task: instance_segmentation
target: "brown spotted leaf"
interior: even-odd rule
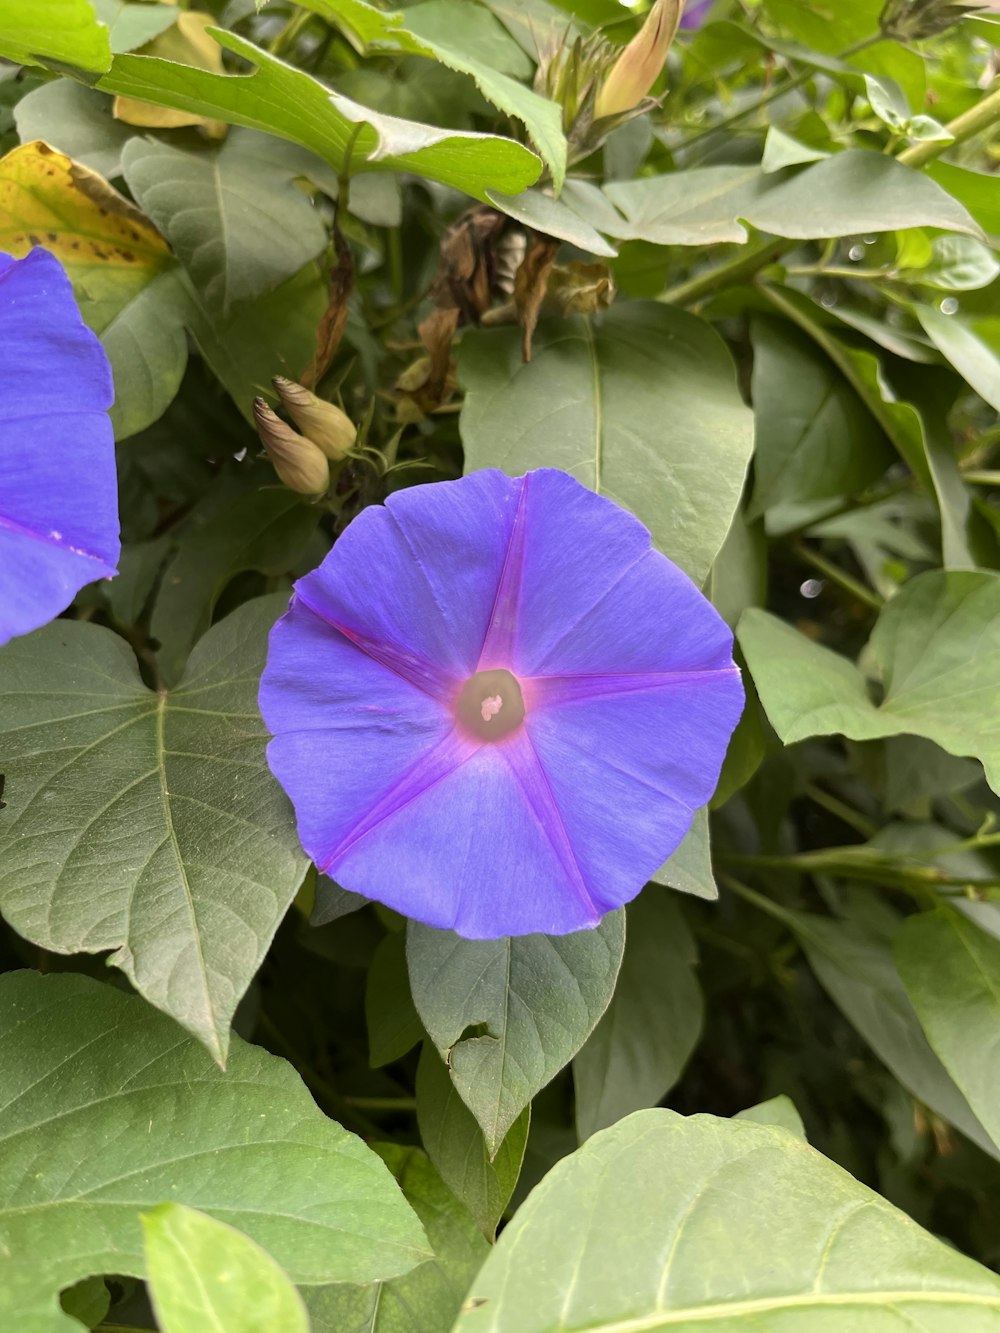
[[[39,140],[18,146],[0,160],[0,249],[20,258],[36,245],[49,250],[64,264],[80,299],[87,304],[87,321],[100,330],[173,260],[167,243],[145,215],[115,189],[102,176]]]

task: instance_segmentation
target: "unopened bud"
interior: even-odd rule
[[[317,446],[328,459],[338,463],[348,454],[356,441],[357,429],[344,412],[334,404],[322,399],[301,385],[281,376],[275,376],[273,383],[281,403],[306,437]]]
[[[683,9],[683,0],[656,0],[642,27],[617,59],[598,92],[594,108],[594,120],[622,114],[635,108],[649,92],[663,68],[670,46],[676,33]]]
[[[965,18],[991,6],[981,0],[886,0],[879,18],[879,23],[884,36],[902,43],[922,40],[940,34]]]
[[[285,486],[301,494],[315,496],[325,493],[330,484],[329,462],[319,447],[310,440],[299,434],[277,416],[263,398],[256,397],[253,406],[255,421],[260,439],[279,478]]]

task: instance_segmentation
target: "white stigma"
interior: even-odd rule
[[[500,695],[493,695],[484,699],[481,705],[480,711],[484,722],[488,722],[499,713],[503,705],[503,701]]]

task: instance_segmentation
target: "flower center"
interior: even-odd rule
[[[478,672],[466,681],[455,702],[455,713],[458,720],[468,731],[481,740],[493,741],[503,739],[519,727],[525,715],[525,707],[520,686],[515,676],[504,668]]]

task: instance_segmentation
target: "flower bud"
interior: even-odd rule
[[[661,71],[678,26],[683,9],[683,0],[656,0],[640,30],[620,55],[598,91],[593,116],[598,120],[627,112],[636,107],[649,92]]]
[[[886,0],[879,18],[880,29],[885,37],[903,43],[922,40],[937,35],[958,23],[964,18],[990,6],[980,0]]]
[[[344,412],[334,404],[320,398],[301,385],[281,376],[274,376],[273,383],[282,405],[306,437],[319,448],[330,461],[339,462],[349,453],[357,438],[357,429]]]
[[[262,397],[256,397],[253,404],[254,416],[259,436],[279,478],[285,486],[303,495],[317,496],[325,493],[330,484],[329,462],[319,446],[296,432],[276,415]]]

